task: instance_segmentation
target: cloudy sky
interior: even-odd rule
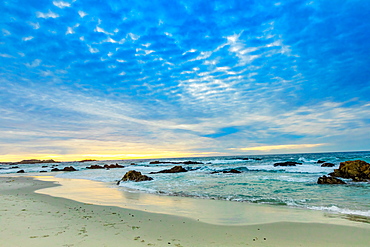
[[[255,0],[185,1],[153,0],[149,1],[129,0],[65,0],[7,0],[0,3],[0,152],[0,161],[13,161],[29,158],[52,158],[58,160],[147,158],[338,151],[370,150],[370,0]]]

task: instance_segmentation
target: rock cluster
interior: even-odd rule
[[[370,164],[364,161],[360,160],[355,160],[353,161],[347,161],[340,163],[339,169],[335,169],[333,173],[329,174],[335,177],[349,178],[353,180],[354,181],[365,181],[369,179],[370,179]]]
[[[51,170],[52,172],[57,171],[77,171],[74,167],[70,166],[69,167],[65,167],[62,169],[54,168]]]
[[[174,166],[173,168],[164,170],[157,172],[152,172],[149,174],[165,173],[174,173],[187,172],[187,170],[181,166]]]
[[[235,169],[230,169],[232,170],[219,171],[215,171],[210,174],[221,173],[221,172],[224,173],[242,173],[242,172]]]
[[[333,167],[336,165],[332,163],[324,163],[320,166],[323,167]]]
[[[147,181],[153,180],[154,179],[150,177],[145,175],[141,174],[142,173],[134,170],[130,170],[123,176],[121,180],[117,182],[117,186],[118,185],[123,181],[132,181],[136,182]]]
[[[328,177],[324,175],[325,176],[320,177],[317,182],[319,184],[346,184],[345,182],[337,178],[333,177]]]
[[[158,161],[152,161],[148,164],[183,164],[187,165],[194,164],[205,164],[201,162],[190,161],[180,162],[174,162]]]
[[[340,169],[334,169],[334,172],[330,173],[329,172],[329,177],[324,176],[319,178],[317,183],[322,184],[345,184],[345,182],[337,178],[338,177],[349,179],[351,179],[355,182],[364,182],[369,181],[370,177],[370,164],[364,161],[360,160],[355,160],[353,161],[349,161],[341,162],[339,168]]]
[[[279,166],[296,166],[297,164],[301,165],[303,163],[295,162],[288,161],[286,162],[276,163],[275,162],[274,167]]]
[[[104,166],[96,165],[92,165],[85,168],[89,169],[104,169],[119,168],[124,168],[124,166],[122,165],[120,165],[116,163],[117,164],[113,164],[109,165],[105,164]]]

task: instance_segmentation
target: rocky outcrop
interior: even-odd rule
[[[369,179],[370,179],[370,164],[364,161],[360,160],[356,160],[352,161],[349,161],[341,162],[339,168],[340,169],[335,169],[333,173],[329,174],[335,177],[348,178],[352,179],[355,181],[365,181]]]
[[[152,172],[149,174],[165,173],[175,173],[186,172],[188,171],[181,166],[174,166],[173,168],[164,170],[157,172]]]
[[[85,160],[77,161],[82,163],[85,162],[91,162],[96,161],[98,160],[90,159],[83,159]]]
[[[17,171],[17,173],[25,173],[25,171],[24,170],[21,170]]]
[[[65,167],[62,169],[54,168],[51,170],[52,172],[57,171],[77,171],[74,167],[70,166],[69,167]]]
[[[346,184],[345,182],[337,178],[333,177],[328,177],[324,175],[325,176],[323,176],[319,178],[318,179],[317,183],[320,184]]]
[[[275,162],[274,167],[279,166],[296,166],[297,164],[301,165],[303,163],[295,162],[288,161],[286,162],[276,163]]]
[[[116,163],[117,164],[112,164],[108,165],[106,164],[105,163],[104,168],[108,169],[115,168],[123,168],[126,166],[120,165]]]
[[[205,163],[192,161],[178,162],[174,162],[158,161],[153,161],[148,164],[183,164],[187,165],[194,164],[203,164]]]
[[[242,172],[235,169],[230,169],[232,170],[219,171],[215,171],[210,174],[223,173],[242,173]]]
[[[324,163],[326,162],[322,160],[318,160],[317,163],[319,164]]]
[[[150,177],[145,175],[141,174],[142,173],[134,170],[130,170],[123,176],[121,180],[117,182],[117,186],[118,185],[123,181],[132,181],[136,182],[147,181],[153,180],[154,179]]]
[[[21,160],[23,161],[12,163],[15,164],[31,164],[46,163],[60,163],[51,159],[47,160],[29,159],[31,160]]]
[[[320,166],[323,167],[333,167],[336,165],[332,163],[324,163]]]

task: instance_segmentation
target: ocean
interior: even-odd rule
[[[317,185],[317,180],[321,175],[326,175],[339,167],[340,162],[359,159],[370,163],[370,152],[337,152],[335,153],[319,153],[235,156],[219,157],[185,158],[141,160],[124,160],[81,162],[66,162],[55,164],[24,164],[16,165],[20,168],[10,168],[15,165],[1,165],[0,174],[15,173],[21,169],[28,173],[38,173],[42,170],[50,171],[52,165],[58,165],[58,169],[67,166],[72,166],[79,171],[55,173],[57,177],[64,178],[93,180],[107,183],[111,186],[137,193],[147,193],[195,198],[231,201],[236,201],[242,203],[266,204],[284,207],[303,208],[309,210],[317,210],[335,214],[339,214],[349,218],[353,217],[364,222],[370,223],[370,182],[354,182],[344,179],[347,183],[346,185]],[[154,178],[150,181],[138,182],[122,182],[116,186],[116,182],[129,170],[135,170]],[[180,173],[165,173],[149,174],[171,168],[176,165],[181,165],[189,171]],[[124,165],[126,168],[104,169],[85,169],[91,165],[104,165],[117,164]],[[303,163],[295,166],[274,166],[275,163],[288,161]],[[197,164],[149,163],[157,160],[161,162],[183,162],[188,161],[199,162]],[[321,167],[319,160],[335,164],[335,167]],[[223,173],[234,169],[241,173]]]

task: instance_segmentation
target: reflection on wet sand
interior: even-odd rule
[[[262,205],[256,205],[248,203],[242,203],[225,201],[209,200],[181,197],[165,196],[138,192],[126,191],[121,187],[115,187],[114,183],[110,184],[90,180],[57,178],[53,176],[36,176],[35,179],[46,181],[50,181],[60,185],[55,187],[47,188],[36,191],[38,193],[71,199],[77,201],[99,205],[114,206],[156,213],[167,214],[186,217],[212,224],[229,225],[242,225],[266,223],[285,222],[328,223],[344,225],[355,225],[365,221],[359,216],[344,217],[340,217],[318,211],[314,211],[276,206]],[[355,217],[357,222],[352,221]]]

